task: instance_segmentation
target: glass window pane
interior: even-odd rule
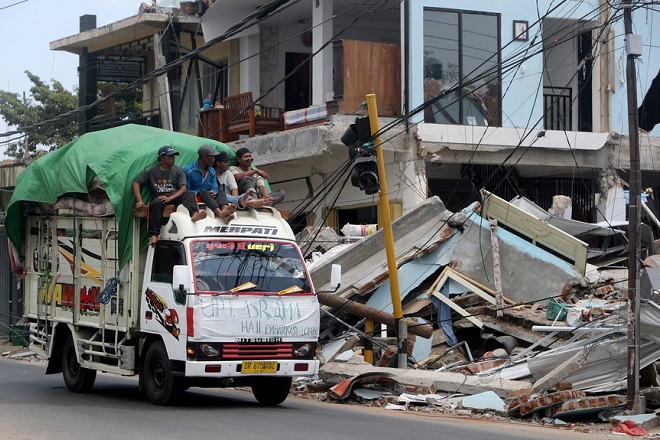
[[[429,100],[439,95],[444,91],[458,83],[460,77],[459,72],[459,13],[453,12],[430,10],[426,10],[424,16],[424,99]],[[458,117],[459,109],[457,100],[449,97],[435,103],[425,116],[426,122],[451,123],[459,123]]]
[[[463,124],[472,125],[498,125],[499,105],[499,94],[498,31],[498,17],[494,15],[463,13],[462,18],[462,60],[464,80]]]
[[[469,12],[457,12],[427,9],[424,13],[424,99],[428,100],[443,94],[425,113],[425,121],[449,124],[480,125],[500,125],[500,72],[498,52],[499,48],[499,16]],[[453,89],[460,81],[463,86],[460,90]]]

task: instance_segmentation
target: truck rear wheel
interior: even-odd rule
[[[251,385],[252,392],[257,401],[261,404],[267,406],[271,406],[278,405],[286,400],[289,393],[292,381],[291,377],[274,377],[270,378],[266,377],[259,377],[254,380]]]
[[[172,403],[174,397],[178,394],[175,379],[172,374],[171,366],[166,349],[161,341],[152,344],[149,348],[146,355],[143,375],[144,379],[144,388],[149,399],[153,404],[160,405],[167,405]]]
[[[87,369],[80,366],[76,354],[72,336],[69,336],[63,346],[62,363],[62,371],[65,384],[68,390],[78,393],[84,393],[90,391],[94,384],[96,376],[96,370]]]

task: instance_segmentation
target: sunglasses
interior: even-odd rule
[[[252,162],[254,160],[251,156],[250,158],[242,159],[247,162]]]

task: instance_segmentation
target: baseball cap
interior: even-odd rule
[[[216,162],[229,162],[229,157],[227,153],[223,151],[224,152],[219,152],[215,159]]]
[[[176,155],[180,155],[180,153],[176,151],[170,146],[162,146],[158,151],[158,157],[163,156],[168,155],[166,156]]]
[[[198,154],[201,156],[210,155],[214,156],[219,154],[219,152],[209,145],[202,145],[198,150]]]

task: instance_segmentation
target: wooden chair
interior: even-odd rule
[[[275,131],[282,131],[284,128],[284,121],[283,117],[284,109],[280,108],[264,106],[260,104],[254,104],[252,92],[247,92],[241,94],[225,97],[223,103],[227,125],[222,134],[225,142],[238,139],[238,134],[247,134],[251,137],[260,134]]]

